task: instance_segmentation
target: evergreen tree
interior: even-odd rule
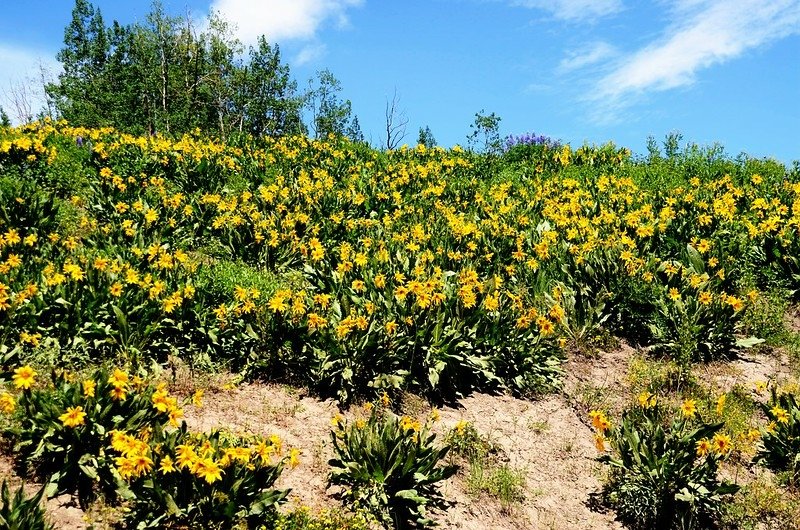
[[[12,126],[11,120],[1,105],[0,107],[0,127],[4,127],[7,128]]]
[[[418,143],[419,144],[423,145],[427,148],[431,148],[436,145],[436,141],[429,126],[425,126],[425,128],[419,128]]]

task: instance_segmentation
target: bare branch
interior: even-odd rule
[[[34,118],[33,113],[33,102],[34,96],[33,92],[25,81],[18,80],[16,81],[9,81],[8,89],[3,91],[5,99],[9,101],[12,108],[12,112],[17,123],[22,124],[26,124],[32,122]]]
[[[391,102],[387,100],[385,109],[386,141],[386,149],[393,150],[400,144],[407,134],[407,125],[409,121],[404,110],[398,108],[400,99],[396,89],[396,87]]]

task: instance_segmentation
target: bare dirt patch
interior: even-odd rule
[[[780,349],[766,351],[744,351],[731,361],[709,363],[704,365],[697,365],[694,369],[695,376],[722,391],[727,392],[737,385],[752,390],[756,381],[764,382],[771,381],[782,383],[792,378],[792,372],[788,356]]]
[[[456,505],[447,512],[442,522],[446,528],[481,529],[491,528],[506,529],[568,528],[573,529],[612,529],[621,527],[610,514],[593,512],[587,505],[589,494],[600,489],[600,469],[594,459],[597,455],[591,431],[562,396],[550,396],[535,402],[516,399],[506,396],[492,396],[479,394],[461,400],[458,408],[446,408],[441,411],[443,425],[452,427],[460,420],[472,422],[479,432],[484,434],[507,455],[509,465],[523,471],[526,481],[525,499],[505,515],[496,501],[485,502],[467,495],[463,477],[451,479],[444,489],[446,497],[456,500]]]
[[[468,495],[464,473],[452,478],[443,487],[444,496],[455,503],[440,519],[443,528],[484,530],[489,528],[501,530],[549,528],[593,529],[620,528],[611,515],[592,511],[587,505],[589,494],[600,489],[599,471],[591,431],[562,396],[552,396],[533,402],[508,397],[477,394],[459,401],[457,407],[442,408],[439,432],[444,433],[460,420],[471,421],[479,431],[491,439],[508,459],[508,464],[523,471],[526,481],[525,500],[514,507],[510,513],[504,513],[497,499]],[[328,438],[330,420],[337,412],[336,403],[299,395],[292,389],[273,385],[247,384],[234,390],[207,393],[204,407],[198,411],[186,411],[190,429],[204,431],[223,427],[237,432],[267,435],[278,434],[288,446],[300,448],[303,454],[302,465],[284,472],[278,486],[293,488],[294,502],[313,507],[337,506],[338,502],[330,496],[331,491],[326,489],[327,461],[331,454]]]
[[[631,361],[637,354],[636,349],[621,341],[617,348],[610,351],[604,351],[594,356],[588,357],[578,353],[570,355],[565,364],[564,393],[577,410],[584,412],[593,409],[604,409],[615,414],[620,412],[625,404],[630,401],[630,390],[626,379]]]

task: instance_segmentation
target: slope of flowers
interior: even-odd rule
[[[563,349],[607,327],[671,356],[691,360],[721,358],[735,349],[737,316],[769,284],[797,284],[800,179],[780,164],[762,161],[703,160],[701,155],[655,165],[636,162],[625,149],[534,145],[493,160],[456,149],[406,148],[386,153],[341,139],[241,139],[225,144],[195,134],[175,141],[159,137],[132,137],[109,129],[91,130],[48,124],[0,131],[0,337],[8,362],[43,351],[67,364],[105,358],[139,365],[177,354],[193,363],[225,363],[234,369],[284,377],[346,399],[374,388],[402,388],[447,395],[483,388],[507,388],[522,394],[556,387]]]

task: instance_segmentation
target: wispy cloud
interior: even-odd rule
[[[8,82],[9,80],[18,81],[36,72],[41,61],[52,63],[54,54],[8,44],[0,42],[0,82]]]
[[[701,70],[733,59],[750,50],[795,33],[800,33],[800,0],[678,0],[673,6],[671,13],[673,20],[661,38],[620,60],[599,82],[590,99],[616,104],[647,92],[668,90],[692,84]]]
[[[567,73],[575,70],[582,69],[608,59],[616,55],[617,51],[615,47],[604,41],[598,41],[581,48],[582,49],[568,52],[566,57],[559,63],[558,70],[561,73]]]
[[[512,0],[511,5],[547,11],[556,18],[563,20],[575,22],[591,20],[617,13],[623,9],[623,4],[621,0]]]
[[[296,66],[300,66],[317,60],[324,56],[327,50],[326,44],[314,43],[316,44],[309,44],[304,46],[295,57],[293,63]]]
[[[45,103],[40,76],[43,68],[45,76],[54,76],[58,73],[59,65],[53,58],[55,54],[0,42],[0,103],[15,122],[24,121],[23,113],[28,116],[36,113]]]
[[[364,0],[214,0],[211,5],[211,10],[220,12],[225,19],[236,24],[238,30],[237,35],[246,44],[254,43],[260,35],[265,35],[269,42],[280,42],[288,40],[312,40],[324,22],[331,20],[340,27],[348,25],[347,9],[361,5]]]

